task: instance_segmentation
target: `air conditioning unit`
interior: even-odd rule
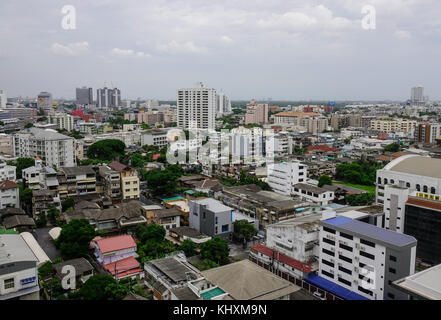
[[[355,256],[357,257],[354,257],[354,260],[359,261],[359,257]]]
[[[338,263],[338,266],[342,266],[342,263]]]
[[[335,248],[331,248],[329,249],[333,252],[335,252]]]
[[[358,267],[354,267],[354,271],[357,272],[359,271]]]
[[[330,260],[333,264],[335,261],[335,260],[331,258]]]
[[[355,248],[360,249],[360,244],[356,243],[355,246]]]
[[[367,249],[364,247],[360,247],[360,251],[361,250],[365,251]]]
[[[356,280],[352,281],[356,284],[358,284],[358,280]]]

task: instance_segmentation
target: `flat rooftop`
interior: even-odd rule
[[[412,295],[417,296],[424,299],[433,300],[441,300],[441,264],[417,273],[400,280],[395,281],[394,284],[397,287]]]
[[[421,156],[415,155],[407,155],[398,158],[390,162],[383,170],[387,170],[391,171],[404,173],[428,177],[441,179],[441,159]]]

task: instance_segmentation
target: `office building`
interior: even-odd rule
[[[416,126],[415,133],[415,141],[421,143],[434,143],[438,140],[440,140],[441,142],[441,123],[437,123],[421,122]]]
[[[379,132],[383,132],[388,133],[397,132],[412,133],[415,129],[417,125],[417,121],[413,120],[398,118],[400,119],[387,119],[371,120],[371,129]]]
[[[196,88],[180,89],[177,93],[177,127],[183,129],[215,129],[216,101],[216,89],[205,88],[201,82],[196,85]]]
[[[424,87],[420,86],[416,87],[413,87],[411,90],[411,99],[410,97],[411,102],[417,103],[424,102]]]
[[[51,124],[55,124],[57,125],[57,129],[63,130],[67,130],[69,132],[73,130],[74,128],[74,118],[73,116],[66,113],[56,113],[58,114],[48,116],[48,123]]]
[[[111,89],[106,87],[98,89],[97,90],[97,107],[100,108],[107,108],[111,107],[113,108],[121,106],[121,93],[120,89],[115,88]]]
[[[4,90],[0,89],[0,109],[4,109],[6,108],[7,100],[7,94],[6,90]]]
[[[265,124],[269,122],[268,120],[268,116],[269,108],[268,104],[260,104],[253,100],[247,105],[247,110],[245,116],[245,125],[250,124]]]
[[[377,300],[399,300],[408,299],[407,295],[392,286],[392,282],[413,274],[415,270],[415,261],[417,241],[414,237],[398,233],[342,216],[334,216],[320,222],[320,228],[319,277],[354,293],[364,299]]]
[[[216,115],[217,117],[221,117],[232,113],[231,102],[228,96],[227,97],[224,93],[220,93],[216,95]]]
[[[93,91],[91,87],[87,88],[88,87],[84,87],[80,88],[76,88],[76,103],[80,105],[89,105],[93,104]]]
[[[51,107],[53,101],[52,94],[48,92],[42,92],[38,95],[37,100],[37,104],[38,108],[40,108],[47,109]]]
[[[149,145],[157,146],[161,148],[166,147],[168,143],[167,132],[168,131],[157,129],[150,129],[152,130],[143,131],[141,134],[141,146],[147,145],[151,146]]]

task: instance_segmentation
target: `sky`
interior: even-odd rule
[[[62,1],[50,0],[0,0],[0,89],[6,89],[9,97],[21,96],[34,97],[41,91],[50,91],[55,98],[75,98],[75,87],[86,86],[96,89],[105,85],[121,88],[122,99],[151,98],[166,100],[176,99],[176,89],[193,87],[196,82],[225,93],[233,100],[271,98],[275,100],[409,100],[411,87],[422,85],[431,99],[440,99],[441,49],[441,1],[437,0],[212,0],[95,0],[91,1],[77,0]],[[363,28],[362,22],[367,13],[361,10],[368,4],[375,9],[375,29]],[[75,29],[62,28],[68,13],[61,10],[69,4],[75,9]]]

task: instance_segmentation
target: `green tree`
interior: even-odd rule
[[[32,158],[19,158],[15,161],[8,161],[7,164],[10,165],[15,166],[16,168],[16,173],[17,179],[22,179],[22,170],[30,167],[34,166],[35,162],[36,161]]]
[[[71,197],[69,197],[62,201],[62,211],[64,212],[68,210],[69,208],[73,208],[75,203],[73,198]]]
[[[387,152],[398,152],[400,149],[400,145],[398,143],[394,142],[394,143],[388,145],[384,147],[384,151]]]
[[[197,246],[196,245],[191,239],[187,239],[183,241],[183,243],[179,246],[179,250],[181,250],[185,253],[186,257],[190,257],[195,255]]]
[[[233,225],[234,229],[234,233],[238,238],[242,238],[246,241],[250,241],[255,234],[257,234],[258,230],[254,227],[254,225],[246,220],[236,220]]]
[[[357,206],[370,205],[374,201],[375,195],[375,194],[365,192],[367,193],[362,193],[357,195],[355,194],[348,194],[345,196],[345,200],[348,205],[353,206]]]
[[[47,223],[47,221],[46,214],[44,212],[39,214],[37,219],[35,221],[37,228],[41,228],[46,227]]]
[[[226,265],[229,261],[229,250],[228,243],[226,240],[219,237],[214,237],[206,242],[202,243],[200,249],[201,258],[209,260],[216,263],[220,265]]]
[[[51,261],[47,261],[38,268],[38,273],[43,279],[54,274],[55,270],[52,265],[52,263]]]
[[[63,257],[70,259],[80,257],[88,253],[90,241],[95,237],[95,231],[94,227],[90,224],[88,220],[84,219],[73,219],[67,224],[63,225],[59,238],[57,239],[55,243],[62,253]]]
[[[125,151],[125,143],[117,139],[105,139],[96,142],[90,146],[87,151],[87,157],[91,159],[106,160],[111,161],[117,158],[123,158]]]
[[[332,179],[327,175],[323,175],[319,177],[318,186],[318,187],[322,187],[324,185],[332,185]]]
[[[121,284],[118,284],[116,280],[112,276],[105,274],[99,274],[91,277],[86,281],[79,291],[79,297],[84,300],[122,300],[126,296],[128,292],[128,288]]]
[[[50,224],[55,224],[57,220],[57,219],[60,215],[60,211],[54,206],[51,206],[47,214],[47,219],[52,223]]]
[[[33,193],[32,189],[28,188],[23,188],[23,183],[20,183],[19,186],[19,197],[22,208],[26,211],[24,212],[30,213],[32,209],[32,201]]]
[[[34,126],[32,123],[27,123],[24,127],[25,129],[30,128]]]
[[[146,182],[148,187],[154,195],[168,195],[176,193],[177,183],[177,179],[175,175],[172,171],[166,170],[151,170],[146,172],[144,177],[143,177]]]
[[[138,225],[135,232],[136,236],[141,242],[145,242],[151,240],[158,242],[163,242],[166,234],[166,231],[164,227],[160,225],[156,224],[150,224],[146,226],[144,226]]]

